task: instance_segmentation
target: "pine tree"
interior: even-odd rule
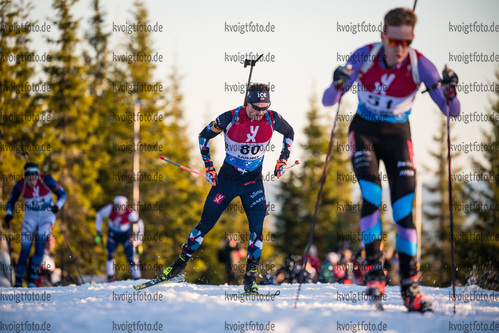
[[[448,156],[446,121],[446,117],[441,117],[439,130],[433,137],[436,149],[431,151],[431,155],[434,159],[434,166],[427,166],[427,169],[435,171],[436,180],[423,185],[432,196],[429,200],[422,199],[426,202],[424,206],[423,215],[422,236],[424,240],[420,240],[422,243],[422,271],[424,279],[423,283],[428,285],[447,286],[451,285],[451,260],[450,237],[450,224],[448,178]],[[463,185],[454,181],[452,184],[453,216],[454,232],[459,233],[464,222],[463,210],[458,206],[463,202],[462,197]],[[461,169],[457,166],[456,161],[460,154],[451,149],[452,169],[453,174],[459,173]],[[462,279],[463,275],[458,271],[455,279]],[[457,255],[455,261],[457,266],[460,261]],[[451,143],[455,141],[455,137],[451,136]],[[450,130],[452,134],[453,125],[451,122]]]
[[[138,88],[132,91],[134,99],[141,101],[140,144],[152,147],[152,151],[140,151],[140,169],[139,178],[156,177],[157,181],[140,181],[140,203],[137,209],[145,225],[146,234],[155,239],[144,241],[144,254],[140,261],[148,266],[160,265],[164,267],[172,263],[179,253],[190,232],[199,221],[202,205],[202,180],[185,171],[161,161],[158,156],[163,155],[171,160],[184,165],[191,165],[190,153],[192,148],[186,133],[186,127],[183,123],[182,101],[183,97],[180,91],[180,78],[174,67],[167,83],[154,81],[155,64],[151,62],[137,61],[127,64],[126,82],[131,83],[141,82],[156,87],[156,91],[144,91]],[[129,37],[126,49],[127,54],[139,54],[148,55],[153,54],[152,33],[144,31],[134,31]],[[148,13],[142,1],[134,1],[133,21],[139,24],[148,24]],[[189,265],[187,269],[188,279],[196,280],[199,275],[196,265],[202,264],[203,260],[197,260],[196,264]],[[131,175],[133,171],[130,157],[121,164],[120,170],[125,170]],[[133,136],[116,136],[117,144],[132,143]],[[200,256],[209,249],[208,242],[194,256]],[[159,273],[157,271],[143,272],[144,276],[152,277]],[[157,119],[156,121],[147,120],[148,118]],[[118,95],[128,94],[117,92]]]
[[[29,87],[42,86],[41,81],[35,81],[35,65],[32,59],[35,53],[31,46],[32,40],[32,33],[26,29],[10,29],[14,23],[31,21],[33,25],[38,23],[29,19],[33,8],[30,2],[21,1],[14,4],[12,1],[2,0],[0,4],[0,43],[0,54],[2,58],[0,62],[0,101],[0,199],[5,205],[17,180],[23,178],[23,168],[25,160],[19,153],[24,151],[28,152],[31,161],[40,163],[43,157],[36,151],[36,147],[43,144],[39,135],[39,126],[51,117],[47,112],[43,112],[34,92],[25,85],[29,83]],[[22,212],[24,205],[23,200],[19,199],[15,206],[14,219],[11,223],[12,234],[20,234],[23,216]],[[13,242],[14,250],[14,262],[20,251],[20,242]],[[4,207],[1,213],[5,213]]]
[[[464,239],[460,251],[463,257],[474,258],[473,262],[465,270],[469,284],[475,284],[488,289],[499,290],[499,260],[497,254],[499,250],[498,236],[499,232],[499,152],[497,148],[499,144],[499,121],[497,121],[499,112],[499,102],[496,101],[488,113],[489,129],[483,133],[484,143],[489,149],[483,151],[486,163],[476,160],[472,161],[474,168],[477,172],[478,179],[467,185],[466,198],[471,207],[471,211],[476,219],[472,225],[466,229],[468,240]],[[499,83],[499,68],[494,75]],[[494,95],[499,96],[499,92],[497,90]]]
[[[87,251],[93,239],[87,235],[94,233],[92,228],[86,222],[93,203],[98,200],[102,191],[100,185],[96,182],[99,170],[102,166],[99,149],[100,145],[99,139],[96,134],[99,118],[93,115],[90,107],[94,98],[88,94],[87,75],[88,69],[76,51],[80,44],[77,34],[80,20],[75,20],[69,11],[76,1],[62,0],[54,0],[52,7],[55,11],[55,17],[52,22],[61,33],[56,40],[47,39],[48,43],[57,47],[51,53],[51,62],[44,69],[51,92],[42,96],[46,106],[53,116],[51,122],[42,128],[42,136],[51,146],[50,153],[45,156],[43,163],[45,169],[55,177],[69,195],[64,207],[57,217],[63,228],[67,229],[66,236],[74,245],[72,249],[80,263],[82,273],[86,273],[86,266],[83,262],[89,262],[94,254]],[[58,254],[63,260],[61,267],[75,279],[76,274],[73,264],[59,238]]]

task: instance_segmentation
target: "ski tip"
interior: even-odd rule
[[[160,158],[161,159],[163,160],[164,159],[164,155],[161,155]]]
[[[297,164],[300,164],[299,160],[297,160],[296,159],[295,164],[299,165]]]

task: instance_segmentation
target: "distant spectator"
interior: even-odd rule
[[[320,271],[319,278],[319,282],[324,283],[332,283],[336,281],[334,274],[334,269],[336,266],[339,260],[339,258],[338,254],[334,252],[329,252],[326,258],[326,259],[322,265]]]
[[[11,262],[9,252],[9,248],[6,239],[2,236],[0,236],[0,286],[11,287],[11,282],[13,279],[13,271],[11,266]]]
[[[220,262],[225,263],[225,267],[227,280],[227,285],[235,285],[236,281],[238,268],[240,259],[245,257],[247,253],[245,249],[241,249],[240,245],[235,236],[233,237],[228,237],[225,242],[225,243],[218,251],[218,258]]]
[[[365,260],[365,251],[366,250],[362,249],[357,252],[356,256],[352,259],[353,265],[353,269],[354,283],[357,285],[365,285],[364,279],[365,273],[365,266],[364,268],[363,263]]]
[[[386,278],[387,285],[396,286],[400,285],[399,262],[398,255],[393,248],[388,248],[382,252],[384,252],[384,270]]]

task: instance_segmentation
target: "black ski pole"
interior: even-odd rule
[[[245,69],[248,65],[250,66],[250,70],[248,82],[244,99],[243,106],[246,106],[247,104],[247,100],[248,90],[250,85],[253,68],[259,60],[263,57],[263,53],[255,60],[245,59],[244,67]]]
[[[451,174],[451,154],[450,131],[450,103],[449,98],[450,97],[446,96],[446,102],[447,124],[446,123],[447,131],[447,142],[448,152],[447,156],[448,160],[448,179],[449,201],[450,232],[451,252],[451,273],[453,296],[453,307],[454,315],[456,312],[456,307],[455,284],[455,269],[454,248],[453,213],[452,189]],[[445,66],[444,72],[449,70],[448,66]]]
[[[295,303],[294,307],[297,308],[298,299],[300,295],[301,287],[306,270],[306,266],[308,261],[308,257],[313,238],[315,227],[317,220],[318,212],[320,204],[323,188],[326,181],[327,172],[333,145],[334,136],[336,131],[340,110],[340,105],[342,96],[341,92],[338,103],[338,107],[333,127],[330,138],[324,167],[320,186],[317,197],[314,214],[310,231],[306,247],[305,254],[304,262],[300,272],[299,281],[299,286],[297,292]]]
[[[8,233],[8,237],[7,241],[9,254],[10,262],[10,269],[9,280],[12,286],[14,285],[13,280],[13,272],[14,270],[12,258],[12,251],[13,249],[11,243],[11,227],[9,222]]]
[[[417,1],[418,0],[415,0],[414,3],[413,7],[413,11],[415,12]]]
[[[61,226],[56,220],[56,224],[60,225],[59,226],[59,228],[67,246],[70,256],[75,266],[82,284],[84,284],[84,281],[77,264],[73,253],[71,250],[70,246],[63,230]]]

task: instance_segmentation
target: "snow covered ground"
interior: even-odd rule
[[[297,285],[261,286],[259,291],[264,294],[280,292],[274,299],[251,300],[231,299],[226,294],[240,293],[243,286],[211,285],[198,285],[187,283],[162,285],[138,292],[131,287],[136,281],[122,281],[109,284],[100,284],[51,288],[25,289],[0,288],[0,332],[44,332],[50,328],[50,332],[190,332],[291,332],[295,333],[316,332],[464,332],[499,332],[499,293],[481,289],[475,286],[457,288],[457,314],[453,315],[453,304],[449,296],[451,289],[423,288],[424,293],[433,299],[435,314],[406,313],[399,294],[399,287],[388,287],[384,312],[377,311],[365,301],[357,301],[365,287],[334,284],[303,284],[297,309],[294,308]],[[467,301],[471,297],[475,300]]]

